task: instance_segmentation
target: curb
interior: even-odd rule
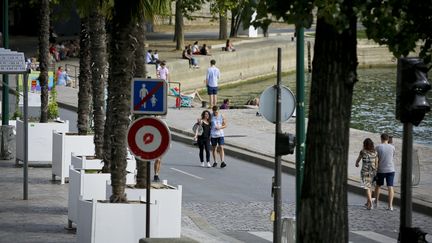
[[[225,154],[259,165],[270,168],[274,168],[274,157],[255,152],[241,147],[226,143],[225,146]],[[412,207],[413,211],[429,216],[432,216],[432,203],[426,202],[418,199],[412,198]],[[193,134],[173,127],[169,127],[171,132],[172,138],[175,141],[190,144]],[[358,185],[360,185],[360,181],[352,178],[347,178],[347,190],[355,194],[364,195],[364,189]],[[282,171],[290,174],[295,176],[296,172],[295,163],[291,161],[285,160],[283,159],[281,164],[282,166]],[[393,203],[397,206],[401,207],[401,195],[399,192],[395,192]],[[387,200],[389,195],[382,193],[380,196],[381,200]],[[383,187],[381,190],[387,191],[387,189]]]

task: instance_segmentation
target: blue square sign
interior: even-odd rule
[[[134,114],[162,115],[167,114],[167,84],[165,80],[161,79],[150,79],[136,78],[132,80],[131,94],[131,112]]]

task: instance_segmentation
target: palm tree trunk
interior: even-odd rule
[[[94,10],[91,16],[90,22],[91,64],[92,77],[93,99],[93,109],[94,131],[95,154],[97,158],[103,158],[103,142],[104,134],[105,112],[105,83],[107,79],[107,53],[106,42],[105,19],[103,15],[98,10]]]
[[[89,131],[89,122],[90,112],[91,96],[90,92],[91,88],[90,75],[90,42],[88,30],[89,26],[88,18],[81,18],[80,46],[80,50],[79,57],[80,55],[79,66],[79,81],[78,104],[78,119],[77,123],[78,129],[78,133],[81,135],[86,135]]]
[[[141,77],[146,78],[145,55],[145,30],[144,21],[140,21],[137,26],[136,31],[136,37],[138,41],[138,47],[135,54],[135,77]],[[136,160],[136,167],[137,171],[136,178],[136,183],[135,188],[147,188],[147,168],[148,170],[146,161],[140,160],[139,158],[135,158]],[[135,119],[139,118],[139,116],[135,114]]]
[[[227,19],[227,11],[223,12],[225,13],[220,13],[219,24],[220,24],[219,29],[219,38],[220,40],[224,40],[227,39],[227,24],[228,26]]]
[[[110,199],[111,202],[126,202],[127,198],[125,193],[126,175],[126,157],[127,153],[126,146],[126,138],[129,122],[131,95],[131,81],[133,77],[134,65],[134,55],[138,44],[135,38],[132,36],[134,27],[129,3],[124,1],[116,0],[114,6],[112,33],[110,45],[110,73],[111,99],[112,108],[111,151],[111,171],[112,195]]]
[[[175,33],[174,37],[176,41],[176,50],[182,50],[184,47],[184,26],[182,8],[183,0],[176,0],[175,20]]]
[[[354,84],[357,80],[356,19],[349,2],[343,8],[349,22],[349,27],[341,33],[323,18],[319,18],[317,22],[313,66],[312,82],[310,100],[309,116],[307,130],[306,151],[304,180],[301,193],[301,202],[299,222],[299,242],[348,242],[347,182],[347,168],[352,97]]]
[[[107,88],[108,94],[106,112],[106,116],[103,137],[104,135],[103,144],[103,161],[104,165],[102,169],[103,174],[104,173],[110,173],[111,171],[111,145],[112,117],[112,87],[110,79],[110,77],[108,77]]]
[[[39,57],[40,73],[39,80],[41,88],[41,105],[40,122],[45,124],[48,120],[48,98],[49,94],[48,89],[48,76],[49,54],[49,37],[50,17],[50,13],[49,0],[40,0],[40,9],[39,16],[40,20],[39,27]]]

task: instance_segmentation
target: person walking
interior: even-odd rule
[[[207,71],[206,78],[205,82],[207,87],[207,91],[209,96],[210,103],[210,107],[217,106],[217,102],[218,80],[220,79],[220,71],[216,66],[216,62],[213,58],[210,62],[210,66]]]
[[[394,190],[393,186],[395,173],[395,168],[393,159],[395,152],[395,147],[391,144],[389,144],[389,135],[382,133],[381,136],[381,143],[375,148],[378,154],[378,169],[376,179],[375,196],[376,198],[375,203],[378,208],[378,204],[380,192],[380,187],[384,185],[384,179],[386,180],[386,184],[388,188],[388,206],[387,210],[393,211],[393,204]]]
[[[154,163],[154,180],[152,181],[156,182],[160,182],[159,173],[160,173],[161,163],[161,158],[157,158]]]
[[[204,167],[207,165],[207,167],[211,167],[210,160],[210,146],[211,124],[211,115],[209,111],[208,110],[204,110],[201,115],[201,119],[198,119],[197,123],[196,123],[194,127],[195,134],[194,139],[197,143],[199,147],[199,157],[201,162],[201,166]],[[204,149],[205,151],[207,164],[204,163]],[[199,128],[195,126],[199,126],[203,129],[199,129]],[[200,135],[199,131],[201,131]]]
[[[219,110],[218,106],[214,105],[212,108],[213,113],[211,117],[211,135],[212,153],[214,161],[212,167],[217,167],[216,153],[219,146],[219,152],[221,164],[220,167],[222,168],[226,167],[226,164],[224,160],[224,133],[223,129],[227,127],[226,119],[224,117],[219,111]]]
[[[375,177],[377,169],[378,158],[376,150],[375,150],[373,141],[369,138],[366,138],[363,143],[363,148],[360,152],[355,164],[356,167],[359,167],[360,160],[362,160],[361,172],[360,172],[363,185],[366,191],[367,201],[366,206],[368,210],[373,209],[372,198],[372,190],[373,178]]]

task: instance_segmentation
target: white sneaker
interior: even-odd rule
[[[207,167],[209,167],[210,169],[211,165],[210,162],[207,162]]]
[[[388,207],[387,210],[392,211],[394,210],[393,207]]]
[[[205,166],[204,162],[201,162],[201,166],[204,167]]]

